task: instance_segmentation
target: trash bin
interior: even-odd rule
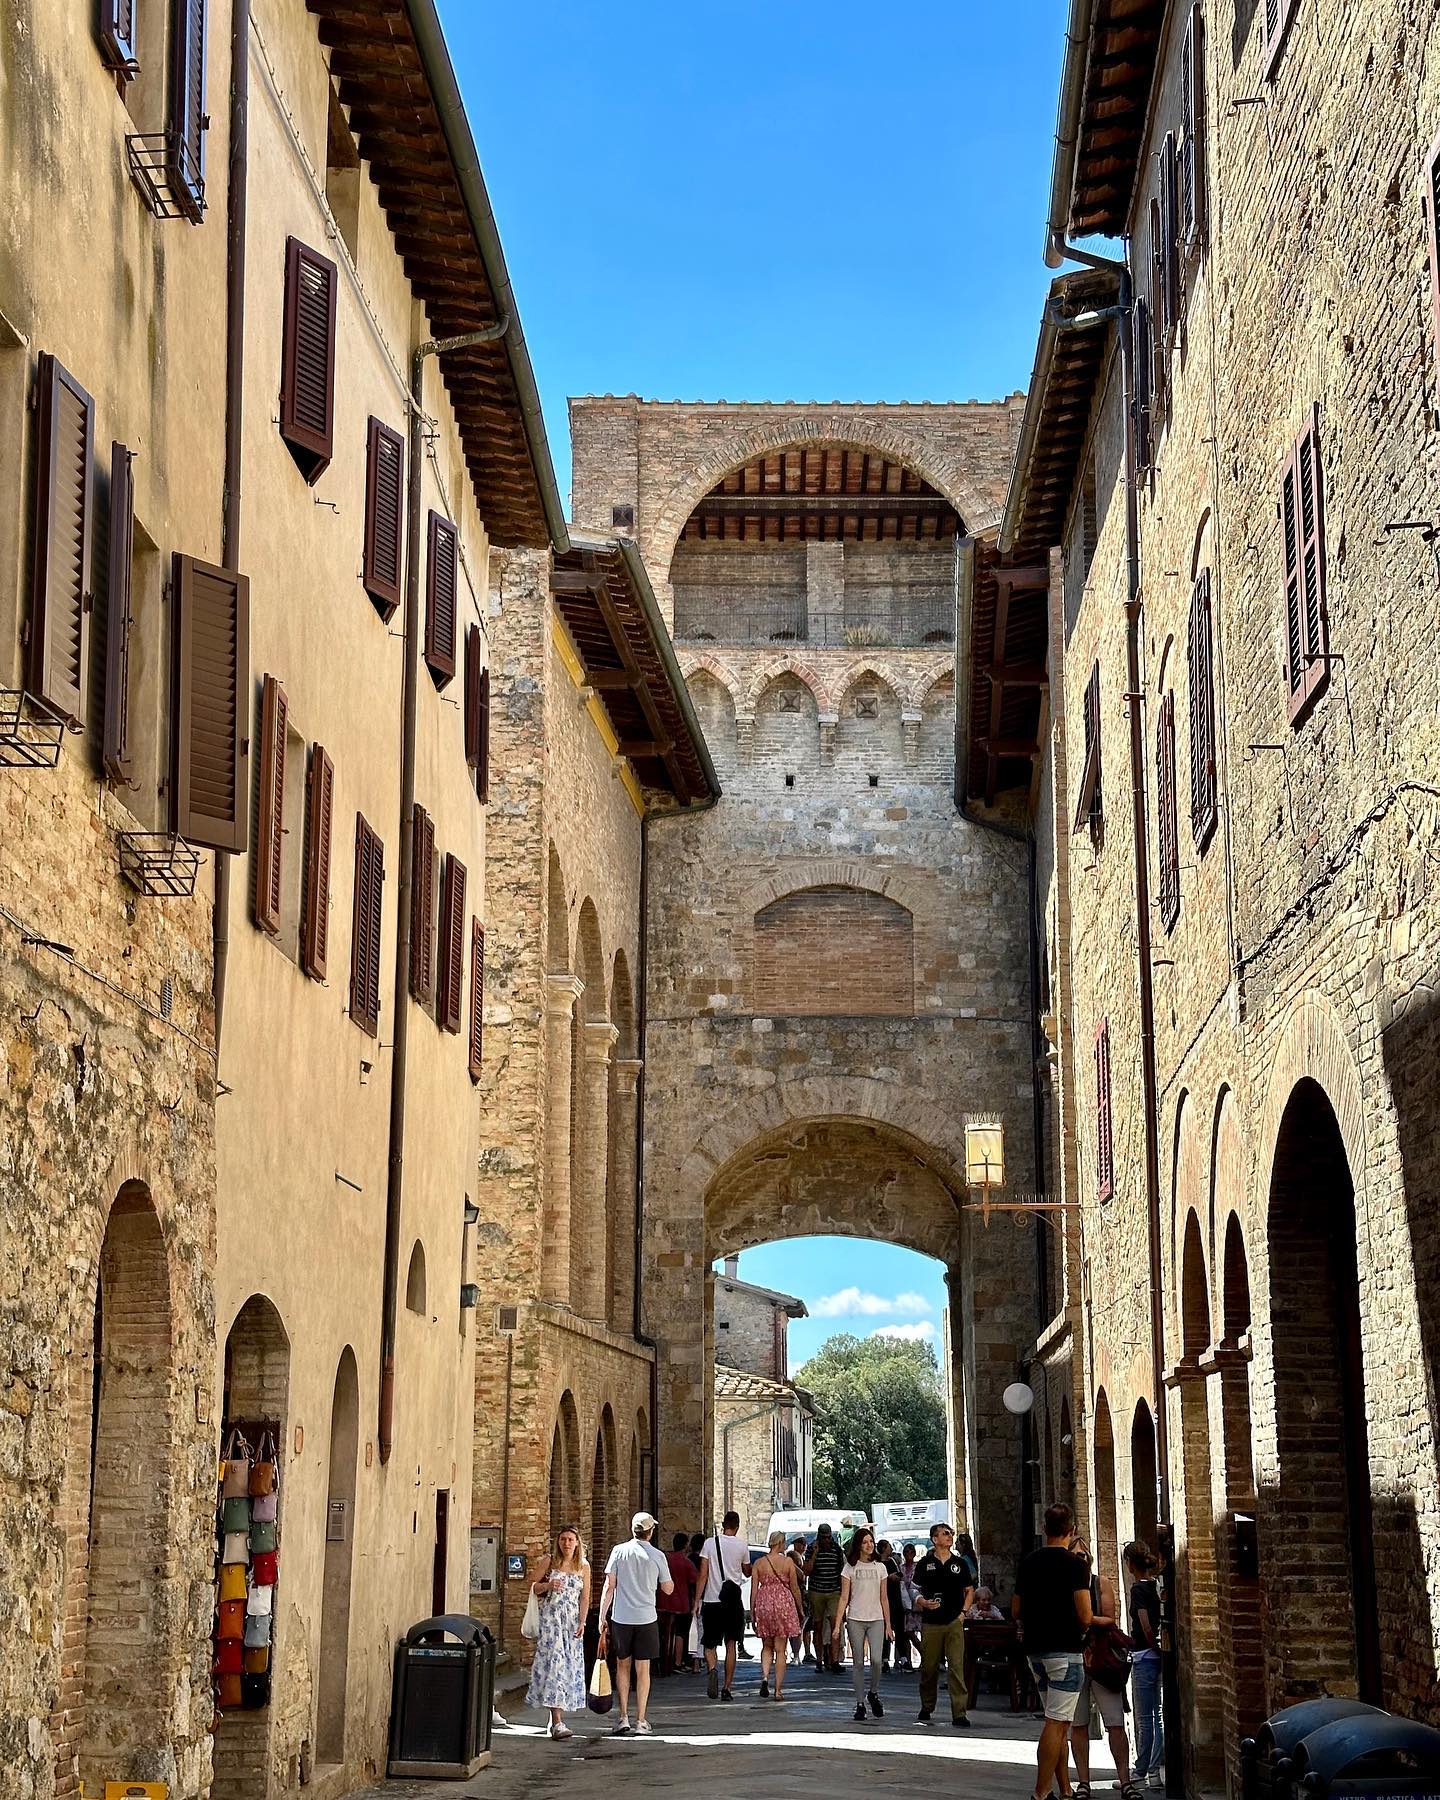
[[[1335,1721],[1358,1715],[1383,1715],[1379,1709],[1354,1699],[1327,1697],[1302,1702],[1281,1710],[1264,1723],[1254,1738],[1246,1738],[1241,1745],[1242,1800],[1294,1800],[1295,1790],[1292,1779],[1294,1750],[1307,1735]]]
[[[1428,1796],[1431,1800],[1440,1795],[1440,1730],[1385,1713],[1344,1717],[1309,1734],[1295,1749],[1292,1772],[1300,1796]]]
[[[495,1659],[494,1640],[486,1627],[466,1615],[440,1615],[416,1623],[397,1646],[394,1670],[388,1776],[415,1778],[467,1778],[489,1764]]]

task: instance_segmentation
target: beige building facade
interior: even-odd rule
[[[743,1535],[752,1544],[764,1543],[771,1514],[784,1509],[809,1507],[812,1497],[814,1415],[809,1396],[789,1378],[788,1328],[791,1319],[808,1316],[803,1300],[739,1279],[739,1255],[731,1255],[713,1281],[714,1329],[716,1346],[713,1462],[717,1512],[738,1511]]]

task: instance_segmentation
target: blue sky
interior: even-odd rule
[[[780,1241],[741,1253],[739,1272],[741,1279],[800,1296],[811,1310],[810,1318],[792,1321],[788,1333],[790,1368],[793,1373],[827,1338],[844,1332],[860,1336],[883,1332],[925,1338],[939,1350],[946,1295],[943,1263],[889,1244],[830,1236]]]
[[[565,396],[608,391],[687,399],[959,400],[996,397],[1028,384],[1047,276],[1041,257],[1065,12],[1055,0],[917,0],[897,11],[838,0],[822,8],[789,0],[733,0],[724,9],[666,0],[609,5],[553,0],[518,7],[439,0],[507,256],[542,396],[561,493],[570,487]]]

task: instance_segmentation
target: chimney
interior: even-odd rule
[[[726,1256],[723,1263],[724,1276],[729,1279],[738,1279],[739,1254]]]

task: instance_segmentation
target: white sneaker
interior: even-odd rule
[[[646,1720],[642,1720],[637,1722],[635,1729],[638,1734],[643,1735],[650,1735],[652,1732],[651,1724]]]
[[[553,1740],[561,1741],[573,1738],[573,1732],[564,1723],[552,1723],[548,1729],[548,1734]]]

